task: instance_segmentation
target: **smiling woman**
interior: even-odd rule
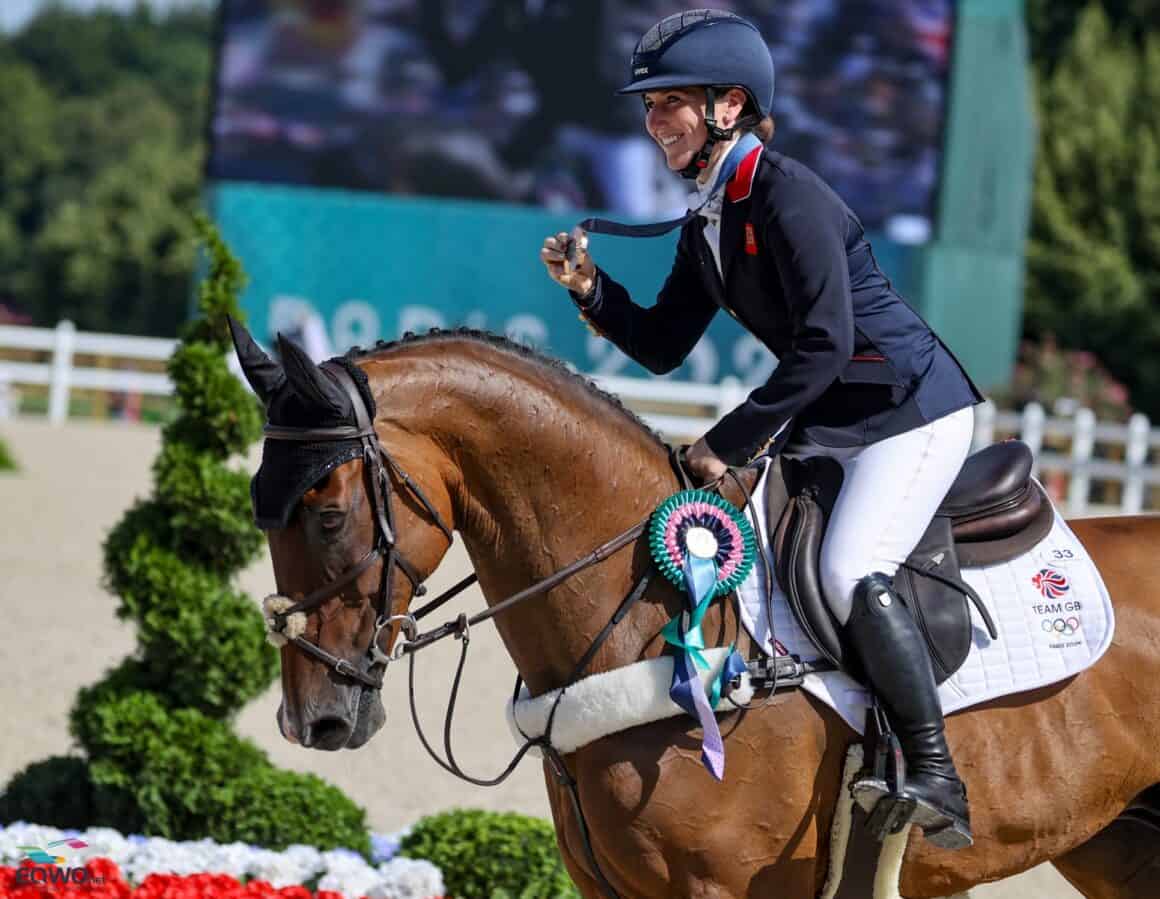
[[[753,104],[745,90],[739,87],[729,87],[722,93],[718,92],[715,96],[712,118],[706,115],[708,96],[705,88],[691,87],[682,89],[671,89],[643,92],[642,97],[646,115],[645,126],[649,134],[664,151],[667,166],[674,171],[682,171],[692,164],[699,151],[706,145],[710,135],[709,120],[717,122],[722,130],[729,131],[743,118],[756,119]],[[759,135],[763,143],[773,136],[773,119],[768,115],[758,121]]]
[[[921,633],[900,603],[891,603],[891,577],[915,548],[969,452],[974,405],[983,399],[962,366],[880,270],[862,222],[835,190],[808,167],[763,143],[773,130],[774,65],[769,47],[755,24],[726,11],[703,9],[668,15],[642,36],[631,56],[629,81],[618,93],[642,95],[647,133],[662,150],[667,166],[695,185],[687,216],[639,229],[590,218],[571,234],[548,237],[539,252],[550,278],[565,287],[591,329],[657,375],[681,366],[722,308],[779,359],[773,374],[688,448],[688,468],[705,482],[766,455],[827,456],[840,464],[844,479],[818,562],[824,598],[899,736],[908,767],[906,789],[855,791],[867,813],[905,802],[928,838],[944,848],[966,848],[973,842],[966,791],[952,758]],[[636,304],[625,287],[589,257],[585,228],[629,236],[656,236],[680,226],[681,231],[671,269],[651,308]],[[905,502],[882,506],[881,484],[898,483]]]

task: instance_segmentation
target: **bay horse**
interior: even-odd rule
[[[643,519],[679,488],[664,443],[619,403],[562,365],[498,337],[472,332],[434,332],[347,356],[374,397],[373,432],[391,463],[382,467],[367,455],[349,458],[288,502],[288,518],[267,533],[279,595],[295,599],[316,596],[301,638],[317,651],[282,647],[279,728],[286,739],[316,749],[356,748],[369,740],[385,720],[379,695],[362,671],[380,614],[400,614],[451,546],[450,528],[460,533],[489,606],[546,578]],[[942,851],[912,833],[901,870],[901,892],[911,899],[943,896],[1050,862],[1088,899],[1160,896],[1160,842],[1150,828],[1119,817],[1133,803],[1155,809],[1160,780],[1160,518],[1119,517],[1077,520],[1070,524],[1102,572],[1117,610],[1115,643],[1094,667],[1053,686],[988,703],[949,717],[948,739],[971,795],[975,845],[959,852]],[[699,762],[699,731],[692,718],[674,718],[610,735],[563,757],[579,793],[599,869],[623,897],[815,897],[826,877],[832,820],[846,749],[857,737],[837,715],[800,689],[777,694],[767,708],[719,716],[729,761],[725,781],[713,781]],[[649,562],[645,540],[637,540],[527,602],[505,609],[492,620],[532,696],[560,687]],[[342,406],[335,381],[284,340],[281,363],[270,360],[236,324],[235,340],[247,377],[267,406],[289,396],[300,412]],[[661,628],[683,607],[677,591],[658,577],[593,658],[588,672],[606,671],[662,652]],[[586,898],[603,895],[566,794],[545,762],[545,779],[561,851],[570,875]],[[732,605],[721,603],[707,616],[704,631],[727,644],[739,631]],[[388,528],[405,567],[368,554],[378,527]],[[394,496],[392,520],[378,524],[374,492],[380,486]]]

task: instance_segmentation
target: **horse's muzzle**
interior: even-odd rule
[[[355,725],[345,718],[330,716],[325,716],[316,719],[304,725],[301,736],[301,744],[307,748],[333,751],[346,747],[349,740],[355,729]]]
[[[357,702],[350,714],[336,709],[327,710],[317,709],[304,720],[288,711],[285,700],[280,704],[276,717],[279,730],[287,741],[307,748],[328,751],[359,748],[370,740],[385,724],[385,712],[380,693],[376,690],[361,689]]]

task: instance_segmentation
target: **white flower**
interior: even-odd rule
[[[134,844],[119,832],[111,828],[101,827],[93,827],[79,834],[79,838],[88,844],[88,848],[79,851],[84,858],[108,858],[120,866],[122,860],[130,856],[134,850]]]
[[[325,869],[322,854],[314,847],[294,845],[281,852],[246,847],[249,853],[249,861],[247,874],[251,877],[268,881],[276,888],[304,883]]]
[[[441,871],[429,861],[401,857],[397,857],[383,864],[378,867],[379,882],[365,893],[368,899],[428,899],[445,895],[445,888]]]

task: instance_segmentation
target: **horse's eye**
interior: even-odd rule
[[[319,520],[322,528],[327,531],[333,531],[341,528],[345,520],[345,514],[342,510],[328,509],[321,512],[319,516]]]

